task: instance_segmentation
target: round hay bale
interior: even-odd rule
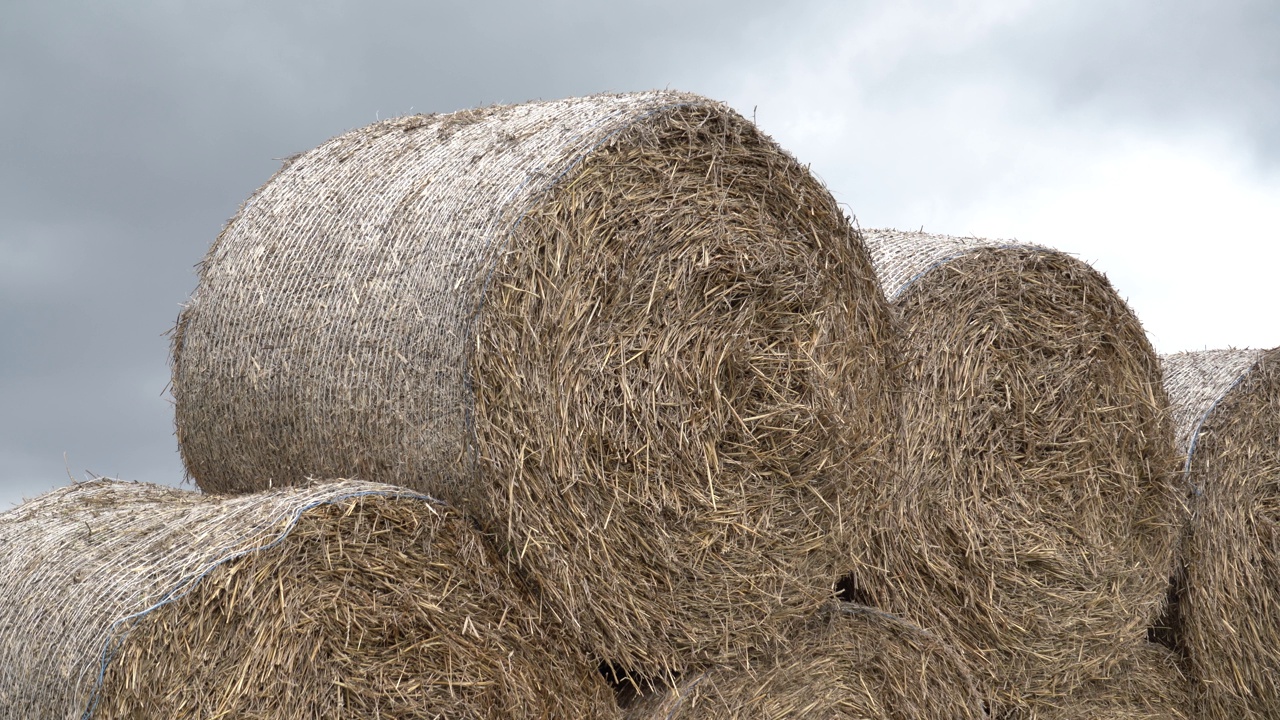
[[[902,434],[895,448],[897,481],[885,484],[882,540],[875,543],[859,589],[877,606],[901,614],[951,640],[997,688],[1001,705],[1016,709],[1036,696],[1066,693],[1114,661],[1161,613],[1174,563],[1177,530],[1184,507],[1176,481],[1177,462],[1158,360],[1139,322],[1100,273],[1065,253],[1028,245],[888,230],[863,231],[886,294],[901,319],[903,336]]]
[[[889,317],[861,241],[821,183],[746,120],[724,106],[693,95],[649,91],[388,120],[338,137],[292,161],[244,204],[203,261],[198,287],[175,328],[173,362],[178,438],[189,473],[206,490],[243,491],[304,476],[353,476],[420,489],[460,506],[501,539],[553,608],[600,658],[646,674],[708,662],[777,640],[825,600],[849,543],[842,520],[856,484],[876,476],[888,413]]]
[[[1178,655],[1161,645],[1140,641],[1121,655],[1111,667],[1104,669],[1068,694],[1036,698],[1029,709],[1013,717],[1028,720],[1188,720],[1192,718],[1190,684],[1182,669]]]
[[[212,497],[153,485],[99,481],[53,491],[0,516],[0,718],[272,718],[479,718],[616,717],[613,693],[584,655],[554,634],[530,593],[509,577],[502,562],[463,516],[432,499],[389,486],[347,481],[232,498]]]
[[[1269,350],[1216,350],[1165,355],[1165,377],[1181,447],[1186,455],[1186,478],[1193,497],[1191,518],[1184,542],[1175,637],[1187,656],[1199,712],[1205,719],[1280,718],[1280,348]]]
[[[729,666],[685,677],[672,688],[640,695],[622,714],[628,720],[779,720],[809,718],[864,720],[978,720],[987,717],[984,698],[962,657],[935,636],[899,618],[872,609],[843,603],[818,613],[807,633],[794,638],[791,646],[772,661],[748,666]]]

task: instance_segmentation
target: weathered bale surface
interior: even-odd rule
[[[623,711],[627,720],[775,720],[819,718],[835,720],[978,720],[986,717],[983,697],[962,657],[935,636],[899,618],[858,606],[843,604],[820,612],[806,635],[797,636],[788,650],[772,661],[745,667],[723,667],[684,678],[674,688],[641,696]]]
[[[1011,716],[1022,720],[1188,720],[1192,718],[1190,684],[1182,669],[1177,654],[1160,645],[1141,640],[1121,655],[1114,665],[1102,670],[1069,693],[1036,697],[1030,706]]]
[[[902,433],[895,450],[897,481],[885,484],[883,540],[859,574],[863,593],[878,606],[905,616],[953,641],[997,688],[1002,706],[1018,708],[1040,696],[1066,693],[1113,662],[1124,647],[1141,638],[1162,609],[1174,563],[1177,530],[1186,506],[1177,488],[1177,462],[1158,361],[1139,323],[1101,274],[1066,254],[1034,246],[885,230],[863,232],[885,290],[903,325]]]
[[[0,717],[21,720],[36,718],[389,718],[609,718],[618,714],[611,692],[592,664],[547,628],[530,593],[507,576],[503,563],[457,511],[418,494],[384,485],[346,481],[231,498],[213,497],[153,485],[98,481],[53,491],[0,516]]]
[[[205,490],[242,491],[300,476],[354,476],[421,489],[458,504],[499,536],[556,610],[601,658],[648,672],[711,661],[777,640],[825,599],[847,540],[840,516],[875,469],[886,426],[889,318],[863,245],[827,191],[798,163],[732,110],[697,96],[650,91],[389,120],[340,136],[292,161],[252,197],[224,230],[202,265],[200,283],[176,328],[173,359],[178,438],[189,472]]]
[[[1180,446],[1186,454],[1186,472],[1193,510],[1183,549],[1184,561],[1174,635],[1186,654],[1200,716],[1208,720],[1280,717],[1280,349],[1266,350],[1219,350],[1173,354],[1164,357],[1166,384],[1177,424]]]

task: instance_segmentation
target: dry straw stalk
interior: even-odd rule
[[[868,608],[846,604],[834,604],[816,614],[807,633],[797,636],[789,649],[772,660],[749,666],[730,666],[688,676],[671,689],[644,695],[623,711],[627,720],[797,720],[816,718],[829,720],[980,720],[986,717],[984,706],[987,700],[962,658],[937,637],[897,617]]]
[[[509,578],[501,561],[457,512],[422,495],[384,485],[346,481],[231,498],[211,497],[158,486],[103,480],[57,490],[0,516],[0,718],[251,718],[281,720],[324,718],[610,718],[618,714],[611,692],[592,664],[550,630],[529,593]]]
[[[501,538],[511,557],[539,583],[548,602],[598,657],[647,673],[709,663],[778,641],[824,600],[849,543],[845,507],[876,474],[887,423],[888,316],[862,243],[821,183],[753,126],[725,106],[693,95],[648,91],[388,120],[338,137],[294,160],[251,197],[221,235],[202,265],[200,282],[176,329],[173,359],[178,438],[189,471],[206,490],[242,491],[304,475],[361,477],[417,488],[458,504]]]
[[[1058,696],[1040,698],[1033,707],[1026,708],[1013,716],[1021,720],[1190,720],[1197,717],[1192,711],[1190,685],[1178,655],[1166,647],[1142,640],[1125,649],[1110,666],[1100,669],[1072,691]]]
[[[1158,362],[1140,324],[1102,275],[1069,255],[1034,246],[888,230],[864,232],[887,296],[901,319],[904,337],[900,440],[895,450],[898,480],[884,486],[882,538],[858,573],[862,591],[875,603],[950,638],[997,688],[999,704],[1010,712],[1028,710],[1066,694],[1113,663],[1161,612],[1171,571],[1183,503],[1176,487],[1176,459]]]
[[[1180,579],[1174,636],[1187,657],[1200,716],[1206,720],[1245,720],[1280,717],[1280,350],[1239,350],[1232,349],[1172,354],[1164,357],[1166,382],[1178,429],[1180,446],[1186,454],[1186,481],[1193,498],[1190,526],[1184,540],[1184,570]]]

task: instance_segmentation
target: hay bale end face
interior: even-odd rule
[[[883,536],[861,573],[862,590],[877,604],[952,639],[995,685],[1005,707],[1029,706],[1037,697],[1063,694],[1113,661],[1161,612],[1173,566],[1177,531],[1184,508],[1175,480],[1177,464],[1158,362],[1140,324],[1100,273],[1066,254],[1028,245],[887,230],[863,231],[886,293],[903,327],[902,433],[895,450],[898,479],[885,485]]]
[[[341,136],[294,160],[253,196],[223,232],[203,263],[199,287],[178,321],[173,358],[178,437],[189,472],[205,489],[238,491],[301,476],[357,476],[421,489],[459,505],[504,539],[508,553],[540,584],[546,600],[600,658],[646,674],[706,663],[775,641],[824,601],[849,544],[842,506],[879,473],[888,409],[889,320],[864,247],[830,195],[809,172],[726,106],[693,95],[652,92],[571,99],[387,121]]]
[[[293,720],[317,718],[481,718],[612,717],[617,713],[611,691],[587,659],[548,628],[529,593],[508,577],[501,561],[453,509],[404,490],[370,483],[340,482],[232,498],[210,497],[152,485],[99,481],[57,490],[0,516],[0,667],[0,718],[44,718],[227,717]]]
[[[1200,716],[1209,720],[1280,717],[1280,552],[1280,349],[1258,350],[1227,349],[1173,354],[1164,357],[1166,383],[1186,461],[1186,481],[1193,496],[1191,521],[1184,543],[1175,637],[1186,654]]]
[[[984,705],[988,700],[975,684],[971,672],[959,655],[935,636],[899,618],[867,608],[844,604],[830,606],[816,614],[806,634],[795,637],[792,646],[773,660],[746,667],[724,667],[684,678],[673,688],[642,695],[623,711],[627,720],[743,720],[758,718],[781,720],[815,718],[838,720],[896,720],[900,718],[927,718],[939,720],[979,720],[987,717]]]
[[[1111,666],[1099,670],[1096,676],[1086,678],[1084,682],[1069,693],[1037,698],[1033,707],[1011,716],[1007,720],[1190,720],[1195,717],[1192,710],[1190,684],[1183,670],[1180,657],[1166,647],[1141,640],[1124,651]]]

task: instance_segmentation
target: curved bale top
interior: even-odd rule
[[[1158,361],[1138,321],[1101,274],[1066,254],[1030,245],[887,230],[863,231],[886,293],[901,320],[903,336],[902,435],[895,449],[898,481],[886,484],[884,540],[878,543],[862,589],[875,603],[952,639],[996,686],[1002,704],[1015,709],[1040,696],[1064,693],[1111,662],[1123,646],[1143,637],[1162,609],[1174,563],[1177,529],[1185,509],[1176,481],[1177,462]]]
[[[198,286],[176,329],[172,364],[178,439],[189,472],[205,490],[243,491],[301,476],[356,476],[420,489],[459,505],[498,535],[554,608],[600,658],[646,674],[706,663],[777,640],[825,599],[849,543],[841,518],[857,484],[875,477],[887,424],[888,313],[860,239],[827,191],[803,167],[731,109],[695,95],[651,92],[581,98],[390,120],[342,135],[295,159],[248,200],[205,257]]]
[[[501,561],[457,512],[422,495],[384,485],[346,481],[231,498],[211,497],[154,485],[97,481],[60,489],[0,515],[0,719],[65,718],[74,719],[224,717],[294,720],[318,718],[498,718],[616,717],[612,691],[580,652],[552,634],[529,592],[510,580]]]
[[[772,661],[745,667],[724,667],[686,677],[673,688],[641,696],[622,711],[626,720],[778,720],[818,718],[829,720],[980,720],[987,717],[984,705],[987,699],[975,684],[971,672],[959,655],[935,636],[902,619],[868,608],[843,603],[835,604],[817,613],[807,633],[793,638],[792,646]]]
[[[1197,716],[1192,713],[1190,685],[1177,655],[1166,647],[1140,640],[1125,651],[1112,666],[1101,670],[1096,677],[1088,677],[1083,684],[1067,694],[1037,698],[1033,706],[1010,717],[1022,720],[1187,720]]]
[[[1164,357],[1166,383],[1186,460],[1186,480],[1193,495],[1191,523],[1184,542],[1175,637],[1187,655],[1200,715],[1207,720],[1280,717],[1280,348],[1269,350],[1216,350],[1173,354]]]

